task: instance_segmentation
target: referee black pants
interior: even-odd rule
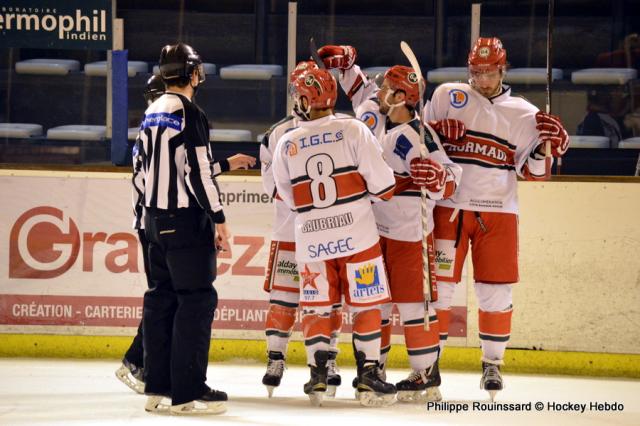
[[[148,242],[149,277],[150,289],[144,294],[143,317],[144,368],[145,393],[171,395],[173,406],[200,398],[209,388],[205,384],[213,316],[217,303],[217,294],[212,284],[216,269],[213,228],[209,219],[202,209],[181,209],[171,210],[147,209],[145,220],[145,232]]]

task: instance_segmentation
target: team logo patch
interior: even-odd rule
[[[297,145],[291,141],[287,141],[285,144],[285,149],[287,153],[290,157],[297,155],[298,152]]]
[[[478,52],[478,53],[480,57],[485,58],[489,57],[490,53],[490,51],[489,47],[481,47]]]
[[[412,84],[417,84],[418,82],[418,78],[416,73],[414,72],[410,72],[407,77],[408,81]]]
[[[381,257],[366,261],[352,264],[347,264],[347,273],[350,284],[349,288],[351,299],[358,302],[366,302],[388,297],[388,287],[384,268]]]
[[[450,100],[451,105],[455,108],[462,108],[467,104],[468,100],[468,96],[466,92],[458,89],[454,89],[449,92]]]
[[[393,153],[397,155],[404,160],[406,160],[407,154],[411,149],[413,145],[404,134],[400,134],[396,141]]]
[[[376,128],[378,123],[378,119],[375,113],[368,111],[361,116],[361,121],[363,121],[372,132]]]

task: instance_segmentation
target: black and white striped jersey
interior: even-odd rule
[[[134,208],[141,206],[160,209],[201,208],[208,212],[214,223],[223,223],[225,219],[219,196],[219,188],[214,176],[221,171],[214,163],[209,145],[208,122],[205,113],[187,98],[175,93],[167,92],[147,108],[133,152],[134,175],[132,180]],[[136,212],[137,223],[142,217]],[[133,226],[139,227],[139,222]]]

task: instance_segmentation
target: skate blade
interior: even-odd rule
[[[430,387],[425,390],[411,391],[398,391],[397,396],[397,401],[405,403],[418,403],[422,404],[428,402],[438,402],[442,400],[442,397],[438,387]]]
[[[162,400],[166,398],[167,400],[170,398],[157,395],[149,395],[145,407],[145,411],[149,412],[158,413],[165,413],[169,412],[170,408],[170,403],[164,402]]]
[[[145,385],[144,383],[132,377],[130,374],[130,370],[123,365],[115,372],[116,377],[123,383],[128,387],[135,392],[139,394],[143,394]]]
[[[268,394],[268,398],[272,398],[273,396],[274,389],[277,387],[273,386],[266,386]]]
[[[389,406],[395,403],[396,399],[395,400],[396,394],[379,394],[374,392],[368,391],[364,391],[358,393],[358,399],[361,405],[369,407],[384,407]]]
[[[322,406],[323,399],[325,392],[312,392],[308,394],[310,401],[312,405],[318,407]]]
[[[495,398],[498,392],[498,390],[488,390],[489,395],[490,399],[491,402],[495,402]]]
[[[337,387],[336,385],[327,385],[327,389],[325,393],[327,398],[335,398]]]
[[[174,405],[171,406],[170,411],[172,415],[200,415],[219,414],[223,413],[227,410],[225,401],[192,401],[184,404]]]

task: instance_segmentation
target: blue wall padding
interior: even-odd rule
[[[130,154],[127,141],[128,131],[128,50],[112,51],[112,130],[111,153],[112,163],[116,165],[121,165],[130,164]]]

